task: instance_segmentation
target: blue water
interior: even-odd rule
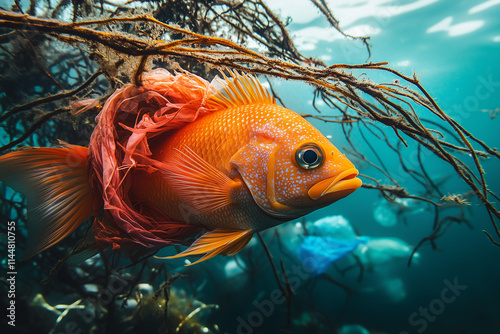
[[[370,40],[372,56],[368,61],[378,62],[387,61],[391,67],[408,76],[416,73],[423,85],[444,111],[492,147],[500,146],[499,117],[490,118],[500,105],[500,1],[332,1],[327,2],[344,29],[365,32],[375,31]],[[393,262],[390,277],[399,277],[405,286],[406,298],[394,302],[379,284],[388,278],[376,272],[367,274],[361,283],[346,280],[357,292],[339,318],[346,322],[363,324],[368,327],[381,329],[389,333],[500,333],[499,283],[500,271],[500,250],[488,241],[481,230],[494,231],[484,207],[473,206],[470,211],[473,230],[464,225],[454,225],[437,243],[441,250],[433,251],[428,243],[420,249],[420,262],[408,268],[405,261]],[[432,214],[428,211],[408,216],[405,224],[400,223],[392,227],[385,227],[375,223],[372,212],[380,196],[373,190],[361,189],[342,201],[311,215],[311,219],[334,213],[344,215],[362,235],[401,238],[414,246],[432,229]],[[352,64],[365,62],[368,54],[361,42],[338,39],[329,41],[335,33],[326,21],[311,9],[312,14],[289,26],[299,36],[305,36],[303,46],[305,55],[323,58],[327,64],[342,63]],[[288,93],[298,87],[283,81],[280,87],[285,103],[299,112],[311,113],[310,95]],[[324,294],[316,294],[326,312],[337,313],[342,302],[342,294],[326,285],[315,287]],[[439,309],[442,290],[455,279],[459,284],[467,286],[454,301]],[[368,136],[381,158],[392,172],[396,171],[397,157],[373,136]],[[453,174],[451,167],[431,155],[426,155],[425,163],[431,176]],[[312,122],[326,134],[332,135],[332,142],[339,147],[347,146],[339,125]],[[490,189],[498,192],[500,186],[499,161],[484,161]],[[442,190],[446,192],[465,193],[468,185],[453,177]],[[358,149],[375,162],[375,157],[358,135],[352,138]],[[367,77],[376,82],[396,79],[375,71],[366,71]],[[418,191],[418,184],[400,174],[401,185],[410,190]],[[296,1],[295,9],[282,10],[283,15],[300,14],[299,8],[304,1]],[[365,166],[360,172],[382,178],[376,171]],[[408,157],[415,152],[415,145],[410,144],[410,148],[403,149],[403,155]],[[419,117],[436,120],[422,109],[418,109]],[[421,308],[429,308],[430,303],[434,311],[426,318]],[[322,32],[310,35],[306,32],[313,27],[320,27]],[[385,128],[385,132],[396,142],[391,129]],[[478,5],[492,5],[483,11]]]

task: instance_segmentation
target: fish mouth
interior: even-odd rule
[[[351,168],[334,177],[320,181],[310,188],[308,192],[309,197],[314,200],[322,199],[337,200],[347,196],[353,192],[357,189],[362,185],[362,181],[356,177],[359,173],[357,169]]]

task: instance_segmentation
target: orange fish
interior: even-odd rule
[[[357,171],[352,163],[314,127],[295,112],[277,105],[274,99],[255,77],[234,72],[224,79],[216,78],[212,83],[187,72],[172,74],[163,68],[143,74],[141,86],[126,85],[114,93],[106,102],[100,114],[88,148],[61,143],[62,147],[21,149],[0,157],[0,181],[26,194],[28,203],[28,245],[23,258],[34,255],[53,245],[69,234],[85,220],[93,215],[93,237],[98,248],[124,249],[134,254],[156,251],[162,247],[174,244],[191,245],[186,250],[173,257],[203,255],[196,263],[220,254],[233,255],[242,249],[255,233],[307,214],[347,196],[361,186]]]

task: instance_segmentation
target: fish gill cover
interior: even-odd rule
[[[259,76],[280,104],[288,106],[295,93],[279,89],[283,82],[296,82],[300,90],[311,90],[310,110],[292,108],[327,134],[335,133],[331,141],[344,143],[343,151],[359,168],[364,190],[381,195],[373,202],[361,197],[323,210],[363,211],[362,222],[333,215],[327,225],[311,222],[332,214],[321,211],[305,218],[259,233],[237,256],[217,258],[185,268],[192,260],[158,260],[150,255],[129,259],[116,252],[102,252],[82,262],[87,253],[70,256],[86,248],[93,220],[89,220],[56,245],[27,260],[19,261],[26,246],[26,198],[0,183],[2,275],[2,326],[12,333],[70,333],[291,333],[437,333],[497,333],[500,325],[488,310],[480,313],[452,302],[465,298],[470,303],[479,302],[473,297],[459,297],[472,289],[456,275],[443,277],[438,285],[419,296],[408,287],[424,285],[426,273],[412,271],[416,265],[431,271],[442,262],[430,260],[458,243],[466,247],[461,256],[466,258],[468,235],[484,234],[481,241],[497,260],[500,243],[498,197],[493,186],[495,174],[486,174],[485,161],[498,161],[500,154],[479,131],[459,122],[432,97],[436,94],[422,84],[420,75],[404,73],[385,61],[372,63],[370,37],[343,31],[330,1],[310,0],[302,15],[314,10],[328,24],[321,28],[336,38],[325,38],[307,26],[295,35],[288,30],[294,20],[301,26],[303,17],[283,17],[263,0],[234,1],[38,1],[3,3],[0,12],[0,136],[1,155],[25,146],[49,147],[58,140],[86,147],[97,123],[95,119],[112,93],[126,84],[141,86],[144,73],[160,67],[175,72],[188,71],[209,80],[231,69]],[[328,57],[310,56],[314,39],[333,45],[355,45],[357,57],[362,50],[366,62],[358,63],[331,53]],[[318,265],[314,256],[300,259],[296,251],[306,249],[320,259],[336,252],[312,247],[336,247],[331,235],[347,232],[351,248]],[[411,229],[412,245],[398,237],[384,237],[384,231],[367,237],[363,230],[399,228],[419,224],[419,230]],[[451,37],[480,26],[460,26],[448,18],[428,30],[429,34],[445,30]],[[412,1],[391,9],[393,14],[436,1]],[[379,313],[387,304],[403,310],[397,315]],[[182,248],[175,246],[156,253],[171,256]],[[347,9],[369,11],[371,7],[356,3]],[[460,320],[462,313],[471,312],[466,323]],[[491,286],[491,296],[498,296],[498,286]],[[495,6],[495,1],[486,1],[482,7]],[[470,9],[473,13],[484,10],[480,5]],[[445,261],[463,261],[450,255]],[[445,311],[456,316],[438,317]],[[437,175],[436,164],[445,175]],[[486,266],[480,277],[488,277]],[[459,233],[465,225],[468,233]]]

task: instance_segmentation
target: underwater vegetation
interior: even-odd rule
[[[359,64],[327,64],[322,60],[304,56],[294,44],[293,36],[288,32],[289,19],[283,18],[262,0],[143,1],[14,1],[0,8],[0,155],[4,155],[23,147],[50,147],[59,140],[72,145],[88,146],[97,123],[96,118],[115,91],[127,85],[141,90],[148,75],[161,68],[177,74],[185,70],[208,81],[237,71],[256,76],[280,105],[287,107],[287,100],[275,87],[284,80],[313,87],[311,111],[296,110],[303,118],[335,130],[332,144],[341,138],[347,143],[341,150],[360,171],[362,189],[380,194],[378,202],[358,204],[384,229],[406,225],[417,213],[429,216],[422,224],[427,231],[416,245],[401,238],[366,235],[356,229],[356,223],[340,215],[304,218],[257,233],[239,253],[189,266],[199,258],[159,259],[155,257],[172,257],[185,249],[178,244],[159,251],[131,255],[100,249],[97,255],[86,252],[94,222],[91,218],[58,243],[21,263],[22,252],[33,247],[27,234],[27,205],[25,197],[0,183],[2,272],[16,272],[14,286],[8,275],[2,275],[2,309],[7,309],[15,299],[15,317],[4,317],[2,327],[17,333],[355,333],[391,333],[389,329],[370,324],[357,324],[344,313],[351,301],[370,294],[379,294],[398,304],[408,298],[407,285],[393,270],[394,263],[422,267],[422,252],[427,246],[436,251],[441,250],[440,238],[462,225],[474,229],[471,205],[486,211],[491,223],[485,231],[484,241],[500,252],[500,212],[494,203],[500,198],[489,185],[490,174],[484,173],[484,161],[500,159],[499,152],[450,116],[440,106],[416,75],[408,76],[381,62],[370,62],[371,49],[369,36],[354,36],[344,32],[325,0],[310,0],[334,30],[365,49],[367,62]],[[446,165],[448,175],[438,178],[424,162],[430,155]],[[326,303],[320,299],[332,291],[343,297]],[[451,277],[443,285],[453,285],[458,299],[461,285]],[[392,153],[390,162],[379,156],[380,146]],[[462,183],[462,188],[447,187],[449,179]],[[375,282],[369,275],[375,273],[384,279]],[[15,252],[9,238],[15,230]],[[414,154],[410,158],[404,148],[411,148]]]

